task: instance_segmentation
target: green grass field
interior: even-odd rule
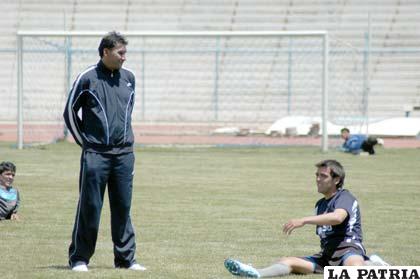
[[[223,262],[226,257],[233,257],[258,267],[265,266],[281,256],[291,255],[302,256],[318,252],[319,242],[313,226],[305,226],[287,237],[281,233],[282,224],[288,219],[313,214],[314,203],[321,197],[316,191],[314,164],[323,159],[334,158],[342,162],[347,171],[346,185],[358,198],[361,205],[365,243],[368,253],[377,253],[394,265],[420,265],[420,149],[379,149],[376,156],[354,156],[333,151],[327,154],[320,153],[319,148],[288,147],[266,148],[136,148],[136,170],[132,211],[132,218],[136,230],[138,261],[149,269],[143,273],[114,269],[109,219],[109,204],[105,200],[96,250],[88,274],[75,274],[67,268],[67,255],[78,197],[78,179],[80,150],[75,144],[63,143],[18,151],[3,143],[0,147],[0,160],[14,161],[18,168],[15,182],[22,195],[21,222],[0,222],[1,278],[234,278],[224,269]],[[317,274],[305,278],[323,278]]]

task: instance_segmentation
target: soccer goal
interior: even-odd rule
[[[361,72],[354,54],[348,46],[331,49],[327,31],[285,32],[122,32],[129,40],[126,67],[136,72],[136,103],[133,115],[133,124],[136,137],[141,143],[162,144],[275,144],[287,136],[288,144],[298,143],[319,145],[322,151],[328,151],[329,120],[341,121],[350,115],[354,118],[362,114],[360,79],[357,75]],[[18,147],[35,142],[50,142],[67,137],[62,114],[72,82],[81,71],[99,60],[97,49],[100,39],[107,32],[53,32],[19,31],[17,35]],[[274,123],[280,120],[284,125],[276,131]]]

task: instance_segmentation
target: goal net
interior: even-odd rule
[[[328,135],[336,137],[338,127],[350,125],[360,125],[364,120],[364,104],[360,62],[356,53],[346,44],[332,39],[323,31],[308,32],[204,32],[182,33],[149,33],[125,32],[129,42],[125,66],[136,73],[136,101],[133,113],[133,126],[137,142],[147,144],[253,144],[257,145],[278,144],[302,144],[319,145],[325,151],[328,147]],[[78,73],[99,60],[97,48],[104,32],[18,32],[18,100],[19,146],[39,142],[52,142],[67,136],[63,121],[62,114],[70,87]]]

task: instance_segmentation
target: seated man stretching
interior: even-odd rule
[[[287,275],[293,273],[301,274],[322,273],[325,266],[341,265],[346,266],[379,265],[389,265],[376,255],[368,257],[362,244],[362,232],[360,210],[357,199],[347,190],[343,189],[345,176],[345,172],[341,164],[334,160],[326,160],[317,164],[316,181],[318,192],[325,196],[315,204],[316,216],[310,216],[297,219],[292,219],[283,225],[283,233],[290,235],[294,229],[302,227],[307,224],[316,225],[316,232],[321,241],[321,251],[315,255],[303,257],[286,257],[280,258],[277,262],[272,265],[262,269],[257,269],[251,266],[232,259],[227,259],[224,264],[228,271],[234,275],[258,278],[280,276]]]

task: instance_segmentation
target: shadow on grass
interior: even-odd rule
[[[51,265],[47,266],[42,266],[38,268],[46,270],[50,269],[55,270],[69,270],[70,272],[70,267],[67,265]],[[98,269],[105,270],[114,270],[115,268],[111,266],[88,266],[89,270],[94,270]]]

